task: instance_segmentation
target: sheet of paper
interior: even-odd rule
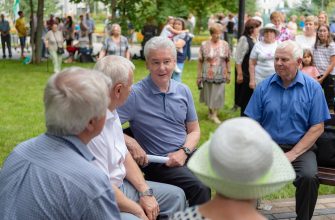
[[[165,163],[167,162],[169,158],[167,157],[152,155],[147,155],[149,163]]]

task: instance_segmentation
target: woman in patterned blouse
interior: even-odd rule
[[[275,11],[271,13],[270,17],[271,23],[273,23],[280,33],[278,37],[275,39],[281,42],[288,40],[294,40],[295,38],[294,34],[292,33],[291,32],[283,23],[284,18],[282,13],[278,11]]]
[[[218,111],[224,104],[225,89],[224,91],[225,83],[230,83],[230,52],[228,43],[220,38],[222,31],[222,25],[217,23],[212,25],[209,29],[211,35],[211,39],[202,43],[199,51],[197,85],[201,88],[200,97],[200,102],[204,102],[208,106],[209,110],[208,118],[219,125],[221,122],[218,116]]]
[[[99,59],[107,55],[117,55],[122,56],[128,59],[130,59],[129,45],[128,42],[127,38],[121,35],[121,28],[119,24],[112,24],[110,35],[111,36],[106,37],[106,38],[103,43],[103,46],[99,54]]]

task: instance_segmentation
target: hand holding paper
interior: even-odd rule
[[[170,159],[167,157],[161,156],[151,155],[147,155],[148,161],[150,163],[165,163]]]

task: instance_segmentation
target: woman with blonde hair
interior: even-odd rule
[[[287,27],[285,27],[284,22],[284,16],[281,12],[277,11],[275,11],[271,13],[270,17],[271,23],[275,25],[275,26],[278,30],[279,31],[279,35],[277,36],[276,40],[280,41],[280,42],[288,40],[294,40],[295,37]]]
[[[199,51],[197,83],[200,89],[201,87],[200,98],[200,102],[204,102],[208,106],[209,110],[208,118],[217,124],[222,123],[218,117],[218,110],[223,107],[224,103],[225,89],[225,83],[230,83],[230,52],[228,43],[220,38],[222,31],[222,25],[215,23],[209,29],[211,37],[210,39],[202,43]]]
[[[108,37],[105,38],[102,49],[99,54],[99,59],[107,55],[117,55],[130,59],[129,45],[128,42],[127,38],[122,35],[121,34],[121,28],[119,24],[114,23],[111,27],[111,30]]]
[[[329,25],[328,18],[328,16],[326,12],[325,11],[321,11],[318,16],[318,26],[323,25],[321,24]]]

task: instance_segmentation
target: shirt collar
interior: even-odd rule
[[[302,85],[305,85],[305,82],[302,74],[304,74],[298,70],[296,76],[293,81],[287,88],[293,87],[294,86],[298,83]],[[276,83],[282,87],[284,88],[282,81],[282,80],[278,74],[274,74],[274,75],[270,81],[270,84]]]
[[[77,152],[83,156],[87,161],[91,161],[95,160],[95,158],[86,145],[76,136],[71,135],[69,136],[57,136],[49,134],[46,134],[50,137],[53,138],[60,139],[64,142],[67,142],[69,146],[70,147]]]
[[[108,108],[107,110],[106,117],[106,121],[110,121],[109,120],[115,121],[117,112],[116,113],[116,109],[112,111],[111,112]]]
[[[153,94],[163,94],[163,92],[161,92],[157,86],[153,81],[150,74],[144,79],[147,84],[148,84],[150,89]],[[168,94],[176,93],[176,82],[174,80],[170,79],[169,86],[169,88],[167,92],[165,93]]]

